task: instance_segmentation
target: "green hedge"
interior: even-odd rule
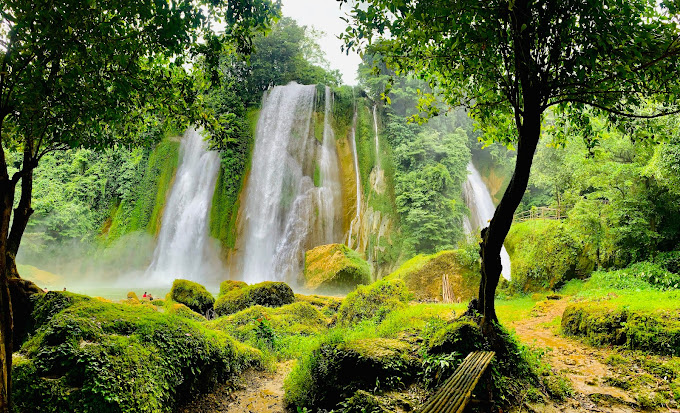
[[[591,303],[580,303],[571,305],[566,308],[562,317],[562,331],[567,334],[586,337],[590,342],[599,345],[617,345],[653,353],[676,356],[680,354],[680,315],[675,311],[658,310],[654,311],[631,311],[625,307],[620,307],[604,304],[600,301]]]

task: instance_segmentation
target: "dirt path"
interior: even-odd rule
[[[284,393],[283,386],[284,379],[293,367],[294,361],[285,361],[277,364],[276,371],[272,373],[264,371],[249,370],[242,375],[235,384],[225,384],[219,387],[213,392],[203,395],[193,402],[176,411],[176,413],[281,413],[286,412],[283,400]]]
[[[535,410],[543,412],[610,412],[619,413],[640,411],[634,397],[623,389],[608,385],[605,378],[621,376],[621,372],[603,362],[612,352],[611,350],[588,346],[576,340],[561,336],[557,331],[558,327],[553,321],[561,316],[569,302],[566,298],[558,300],[548,300],[535,307],[531,316],[511,324],[517,334],[525,343],[549,349],[546,356],[553,369],[564,374],[573,383],[574,395],[562,406],[542,406]],[[628,373],[634,375],[635,370]],[[662,411],[678,411],[671,409]]]

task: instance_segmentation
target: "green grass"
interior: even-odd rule
[[[527,318],[538,299],[526,296],[518,296],[520,297],[505,300],[505,299],[496,301],[496,310],[498,318],[501,324],[507,325],[520,320]]]

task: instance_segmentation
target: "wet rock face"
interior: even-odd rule
[[[313,292],[346,292],[354,289],[357,285],[370,283],[370,268],[367,262],[362,259],[359,254],[342,244],[330,244],[317,247],[306,252],[305,256],[304,287]]]

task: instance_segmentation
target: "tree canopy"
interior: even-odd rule
[[[493,139],[515,145],[517,149],[516,167],[510,183],[488,228],[482,231],[482,276],[478,309],[484,314],[483,323],[486,327],[496,320],[493,298],[501,271],[500,250],[512,222],[512,216],[525,192],[545,110],[557,106],[563,114],[586,109],[605,112],[612,117],[652,118],[677,112],[676,100],[680,90],[677,74],[680,67],[680,31],[678,27],[678,2],[649,0],[588,2],[577,0],[560,1],[498,0],[487,1],[467,0],[462,1],[440,0],[421,2],[410,0],[358,0],[351,11],[350,24],[343,36],[347,47],[362,49],[373,44],[396,71],[412,71],[437,86],[449,104],[468,106],[475,118]],[[588,120],[586,116],[582,129],[587,130]],[[639,109],[643,102],[649,110]]]
[[[10,378],[12,345],[12,308],[7,276],[16,276],[15,256],[32,210],[31,203],[34,170],[42,156],[50,151],[71,147],[105,147],[114,145],[121,138],[150,136],[142,132],[179,115],[189,119],[194,117],[198,97],[185,65],[195,55],[218,45],[246,51],[250,49],[252,33],[266,29],[279,12],[280,2],[276,0],[196,1],[182,0],[170,2],[153,0],[127,1],[37,1],[9,0],[3,2],[0,12],[0,151],[0,314],[0,360],[2,364],[2,379],[0,383],[0,413],[9,411]],[[13,148],[23,153],[23,159],[15,165],[17,169],[10,177],[5,150]],[[226,41],[214,41],[218,36],[211,28],[219,20],[227,27],[220,36]],[[15,205],[15,186],[21,184],[21,197]]]

